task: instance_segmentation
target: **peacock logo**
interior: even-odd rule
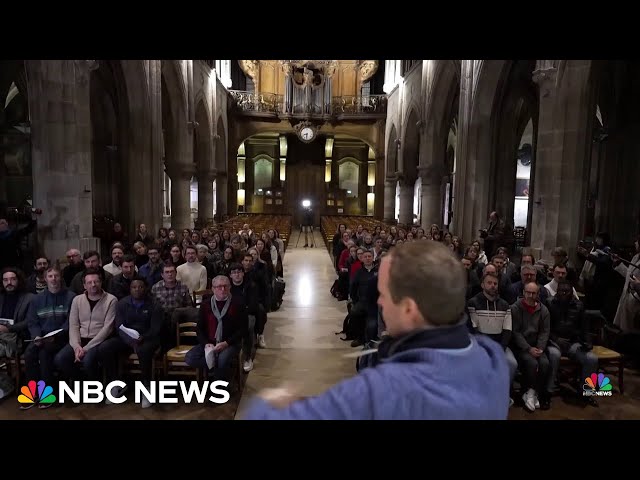
[[[597,374],[593,372],[590,376],[585,379],[585,383],[583,386],[583,396],[611,396],[613,388],[609,378],[601,373]]]
[[[21,405],[21,409],[28,409],[38,404],[42,407],[49,406],[56,402],[56,397],[53,393],[53,389],[51,386],[47,386],[43,380],[37,381],[30,380],[27,385],[21,388],[21,393],[18,397],[18,401]]]

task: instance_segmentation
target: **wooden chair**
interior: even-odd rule
[[[119,367],[119,372],[121,373],[125,372],[133,374],[141,374],[140,363],[137,354],[134,352],[129,355],[121,357]],[[152,376],[151,380],[154,381],[157,379],[157,372],[159,368],[159,361],[162,357],[160,356],[161,352],[161,347],[158,347],[154,354],[152,361]]]
[[[180,321],[180,318],[176,323],[177,346],[166,352],[163,359],[163,372],[165,377],[172,375],[194,375],[198,381],[202,381],[202,373],[200,369],[192,367],[186,364],[185,359],[187,352],[197,344],[197,321],[199,313],[198,309],[194,308],[189,310],[191,314],[187,321]]]
[[[0,365],[4,365],[4,369],[6,367],[7,375],[14,378],[16,386],[16,390],[20,389],[22,385],[22,374],[25,370],[25,361],[21,352],[22,348],[19,344],[18,348],[12,357],[6,357],[0,358]]]
[[[624,373],[625,359],[624,355],[601,345],[594,345],[592,352],[598,357],[599,367],[604,373],[609,373],[618,374],[619,390],[621,394],[624,394]],[[612,372],[609,367],[614,367]]]
[[[208,289],[205,290],[195,291],[192,294],[192,298],[193,304],[196,308],[200,308],[199,307],[202,302],[203,297],[206,295],[212,295],[214,290]]]

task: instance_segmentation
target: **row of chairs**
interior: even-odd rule
[[[195,306],[176,309],[171,323],[176,326],[176,346],[163,354],[159,348],[153,358],[152,374],[154,380],[161,376],[165,378],[172,376],[193,376],[200,382],[204,377],[204,370],[188,366],[185,361],[186,354],[196,343],[199,308],[204,295],[212,293],[211,289],[202,291],[194,292],[193,297]],[[23,382],[23,374],[25,367],[24,357],[17,351],[13,357],[0,360],[0,365],[4,365],[9,376],[14,378],[17,390]],[[127,356],[122,356],[119,360],[119,375],[140,373],[140,364],[137,354],[132,353]],[[239,351],[237,356],[234,360],[232,367],[233,377],[230,382],[238,393],[243,389],[244,377],[241,360],[243,352]]]
[[[364,216],[322,216],[321,221],[321,231],[327,247],[331,252],[333,237],[337,231],[338,226],[341,224],[346,224],[349,228],[354,229],[359,225],[360,225],[372,232],[376,226],[380,226],[387,231],[391,225],[380,220]],[[400,229],[403,226],[397,225]]]
[[[236,233],[241,230],[244,224],[249,224],[251,229],[259,234],[270,229],[274,229],[278,231],[280,237],[284,242],[286,248],[291,235],[292,215],[260,214],[240,214],[222,223],[217,224],[215,227],[219,234],[226,230]]]

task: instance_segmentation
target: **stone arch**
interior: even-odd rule
[[[228,215],[228,184],[230,180],[226,131],[222,117],[218,117],[216,124],[215,147],[215,164],[217,173],[216,182],[216,216]],[[232,187],[230,191],[234,191]]]
[[[451,202],[444,206],[447,183],[451,191],[453,168],[453,152],[449,151],[449,139],[451,127],[457,117],[460,91],[460,78],[459,65],[452,61],[436,61],[431,92],[426,101],[426,110],[424,145],[421,157],[422,197],[421,204],[421,225],[441,224],[443,208],[449,209]]]
[[[463,87],[472,90],[464,93],[464,99],[461,85],[460,115],[467,118],[460,118],[460,122],[466,122],[465,128],[458,136],[458,170],[455,180],[456,201],[454,207],[453,230],[466,242],[472,241],[477,235],[478,230],[485,226],[490,207],[491,190],[494,186],[492,179],[492,168],[495,149],[497,130],[496,126],[498,105],[501,98],[511,61],[499,60],[486,60],[484,61],[465,61],[473,80],[472,86],[467,83]],[[463,71],[461,81],[466,77]]]
[[[5,215],[7,206],[17,206],[27,198],[31,198],[33,194],[33,188],[32,181],[25,180],[32,176],[31,145],[31,131],[29,122],[30,102],[29,90],[26,75],[25,62],[21,60],[6,60],[0,62],[0,132],[4,137],[3,143],[0,149],[0,215]]]
[[[392,124],[388,139],[387,147],[386,162],[386,174],[391,175],[395,174],[398,170],[397,158],[398,154],[398,139],[397,130],[395,124]]]
[[[182,154],[187,150],[190,145],[186,136],[187,132],[187,112],[186,95],[184,84],[179,65],[174,61],[162,60],[162,80],[164,88],[162,98],[164,104],[166,99],[167,108],[170,113],[170,124],[165,125],[163,118],[163,129],[165,133],[165,142],[167,146],[165,153],[165,160],[168,166],[177,163],[184,163],[189,159],[181,158]]]
[[[121,223],[128,232],[135,231],[134,220],[128,207],[134,203],[132,195],[136,190],[131,187],[138,184],[139,178],[132,179],[129,169],[131,163],[128,150],[132,140],[129,118],[130,107],[125,76],[120,61],[99,61],[97,69],[91,71],[90,86],[90,111],[92,138],[92,194],[94,215],[98,217],[107,216]],[[137,159],[136,168],[139,172],[141,159]]]
[[[197,165],[198,173],[211,173],[214,169],[214,159],[211,138],[211,129],[210,118],[206,107],[206,103],[201,99],[197,104],[195,114],[196,125],[195,134],[195,145],[194,158]]]
[[[404,126],[404,132],[403,139],[401,143],[401,153],[402,175],[407,182],[413,184],[418,176],[418,172],[420,137],[420,125],[419,127],[420,118],[416,108],[411,108],[408,112]]]
[[[215,164],[218,172],[228,172],[228,154],[226,144],[227,146],[226,130],[223,122],[222,117],[219,117],[217,122],[216,141],[216,147]]]
[[[162,127],[164,136],[165,168],[171,180],[171,227],[179,229],[193,226],[190,201],[191,180],[196,171],[193,153],[193,129],[187,124],[188,118],[187,96],[181,68],[177,61],[161,60],[162,99]]]
[[[490,173],[490,179],[491,185],[489,202],[490,208],[498,211],[509,226],[514,227],[514,207],[516,188],[517,157],[521,138],[530,120],[533,125],[533,138],[536,137],[538,121],[538,89],[531,79],[537,63],[533,60],[517,60],[510,63],[505,74],[505,81],[496,105],[496,131]],[[532,165],[531,170],[535,173],[535,141],[532,145]],[[527,210],[528,227],[530,223],[531,201]]]

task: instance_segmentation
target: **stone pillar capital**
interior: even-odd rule
[[[205,170],[201,170],[197,172],[197,177],[199,181],[204,181],[211,182],[215,181],[218,176],[217,174],[217,170],[215,169],[209,169]]]
[[[423,184],[431,184],[435,181],[436,182],[440,182],[442,175],[442,169],[437,167],[433,165],[421,165],[417,167],[418,174],[421,179]]]
[[[195,164],[170,164],[172,163],[166,165],[166,170],[170,178],[174,179],[178,178],[186,180],[190,180],[196,173],[196,169]]]
[[[532,76],[532,80],[539,85],[540,89],[540,93],[542,97],[548,97],[555,88],[556,79],[557,75],[557,70],[555,67],[545,66],[543,68],[539,68],[534,71]]]
[[[83,86],[88,84],[91,71],[96,70],[99,66],[98,60],[75,60],[76,74],[76,81],[79,85]]]

